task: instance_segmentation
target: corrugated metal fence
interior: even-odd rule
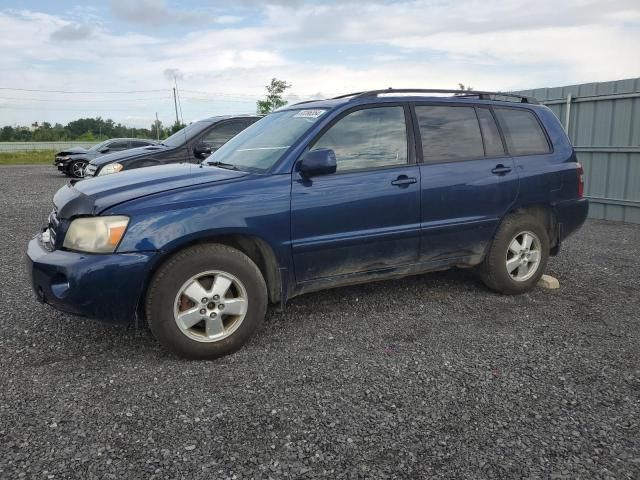
[[[595,218],[640,223],[640,78],[624,80],[528,90],[518,93],[535,96],[541,103],[549,106],[562,122],[578,154],[579,161],[584,165],[586,178],[585,193],[591,200],[589,216]]]

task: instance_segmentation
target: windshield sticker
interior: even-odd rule
[[[293,118],[317,118],[321,116],[321,115],[325,113],[325,110],[317,109],[310,109],[308,110],[301,110],[293,116],[295,117]]]

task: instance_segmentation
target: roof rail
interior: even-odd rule
[[[538,100],[534,97],[529,97],[506,92],[472,91],[449,89],[397,89],[389,88],[387,89],[375,90],[346,94],[331,98],[334,99],[340,99],[349,97],[353,100],[360,98],[372,96],[376,96],[380,94],[409,93],[444,93],[453,94],[458,97],[476,97],[482,100],[495,100],[493,97],[497,96],[513,98],[517,98],[519,103],[539,104]]]

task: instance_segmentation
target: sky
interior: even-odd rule
[[[253,0],[217,1],[189,0],[111,0],[95,1],[55,0],[0,0],[0,126],[47,121],[65,123],[76,118],[102,116],[130,126],[148,127],[157,115],[166,125],[176,121],[171,87],[178,85],[182,118],[187,122],[217,114],[252,113],[271,78],[284,79],[292,85],[286,97],[291,102],[377,88],[456,88],[459,82],[478,90],[513,90],[640,77],[640,0],[398,0],[314,0]]]

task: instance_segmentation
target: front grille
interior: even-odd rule
[[[85,176],[94,176],[96,172],[97,168],[97,166],[90,164],[85,168]]]

